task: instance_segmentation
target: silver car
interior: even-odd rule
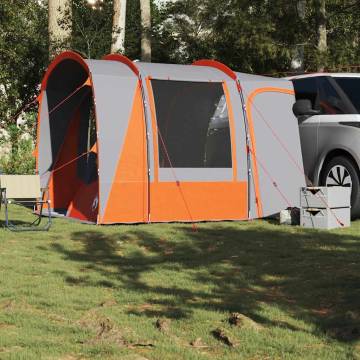
[[[294,85],[296,100],[293,110],[298,119],[305,173],[308,179],[308,185],[335,186],[342,186],[351,187],[352,218],[360,216],[360,131],[360,74],[322,73],[320,74],[303,75],[289,78]]]

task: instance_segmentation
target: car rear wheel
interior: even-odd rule
[[[342,186],[351,188],[351,205],[352,207],[351,212],[352,218],[356,218],[360,216],[360,183],[358,171],[356,164],[350,159],[344,156],[337,156],[332,159],[324,165],[322,172],[320,183],[323,186]]]

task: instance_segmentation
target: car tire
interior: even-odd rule
[[[352,219],[360,217],[360,187],[359,172],[357,167],[355,163],[350,159],[344,156],[336,156],[326,163],[323,168],[321,175],[320,182],[321,186],[336,186],[335,183],[339,183],[339,176],[339,172],[346,174],[341,176],[342,178],[341,182],[349,187],[350,180],[352,189],[351,194],[351,215]],[[334,185],[329,185],[329,182],[334,183]],[[340,186],[341,184],[337,185]]]

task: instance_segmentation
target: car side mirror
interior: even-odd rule
[[[316,110],[312,108],[312,104],[310,100],[308,99],[299,99],[301,100],[297,100],[293,106],[293,113],[294,113],[296,117],[305,116],[309,116],[316,115],[320,114],[320,110]]]

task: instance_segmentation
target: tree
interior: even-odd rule
[[[327,61],[326,56],[327,58],[327,23],[326,4],[326,0],[317,0],[317,21],[318,41],[317,46],[319,54],[319,58],[318,71],[324,71]]]
[[[112,36],[112,40],[111,53],[119,52],[123,53],[125,49],[125,38],[126,16],[126,10],[127,0],[113,0],[113,15]]]
[[[296,3],[285,0],[275,0],[271,1],[259,0],[230,0],[222,3],[217,0],[183,0],[167,4],[169,20],[164,22],[164,27],[177,45],[176,50],[172,56],[175,60],[187,63],[203,58],[212,58],[223,62],[235,70],[262,74],[283,71],[289,71],[295,45],[297,40],[296,35],[299,21],[296,15]]]
[[[300,40],[295,46],[294,53],[291,63],[291,70],[297,72],[303,72],[304,70],[304,44],[301,40],[303,39],[297,39]],[[298,19],[303,23],[306,18],[306,0],[297,0],[297,7]]]
[[[35,136],[36,114],[36,99],[39,89],[39,83],[46,68],[48,57],[48,37],[47,27],[44,27],[44,21],[47,17],[47,8],[36,0],[15,0],[0,2],[0,17],[1,21],[0,34],[0,147],[4,147],[9,151],[8,156],[2,156],[0,160],[0,167],[12,174],[16,171],[29,172],[33,169],[34,160],[31,155],[32,140]],[[25,133],[33,137],[28,140],[23,138]]]
[[[359,71],[359,67],[357,66],[360,62],[360,0],[346,0],[342,1],[334,0],[328,0],[326,4],[327,18],[328,66],[331,70],[338,71]]]
[[[48,0],[48,22],[49,44],[49,52],[50,58],[54,56],[57,52],[68,48],[71,37],[72,29],[72,11],[71,0]]]
[[[80,53],[85,57],[90,58],[101,58],[106,54],[110,53],[112,40],[113,1],[112,0],[101,2],[96,1],[90,4],[81,0],[72,0],[72,19],[73,27],[71,41],[71,48]]]
[[[145,62],[151,62],[151,11],[150,0],[140,0],[141,20],[142,31],[141,38],[141,60]]]
[[[8,124],[16,124],[17,114],[21,115],[21,110],[27,104],[36,98],[39,88],[39,83],[47,66],[48,56],[48,44],[47,29],[44,25],[44,18],[46,19],[47,8],[36,0],[23,1],[21,0],[8,1],[0,2],[0,17],[1,21],[0,36],[0,122],[1,126],[6,128]]]

